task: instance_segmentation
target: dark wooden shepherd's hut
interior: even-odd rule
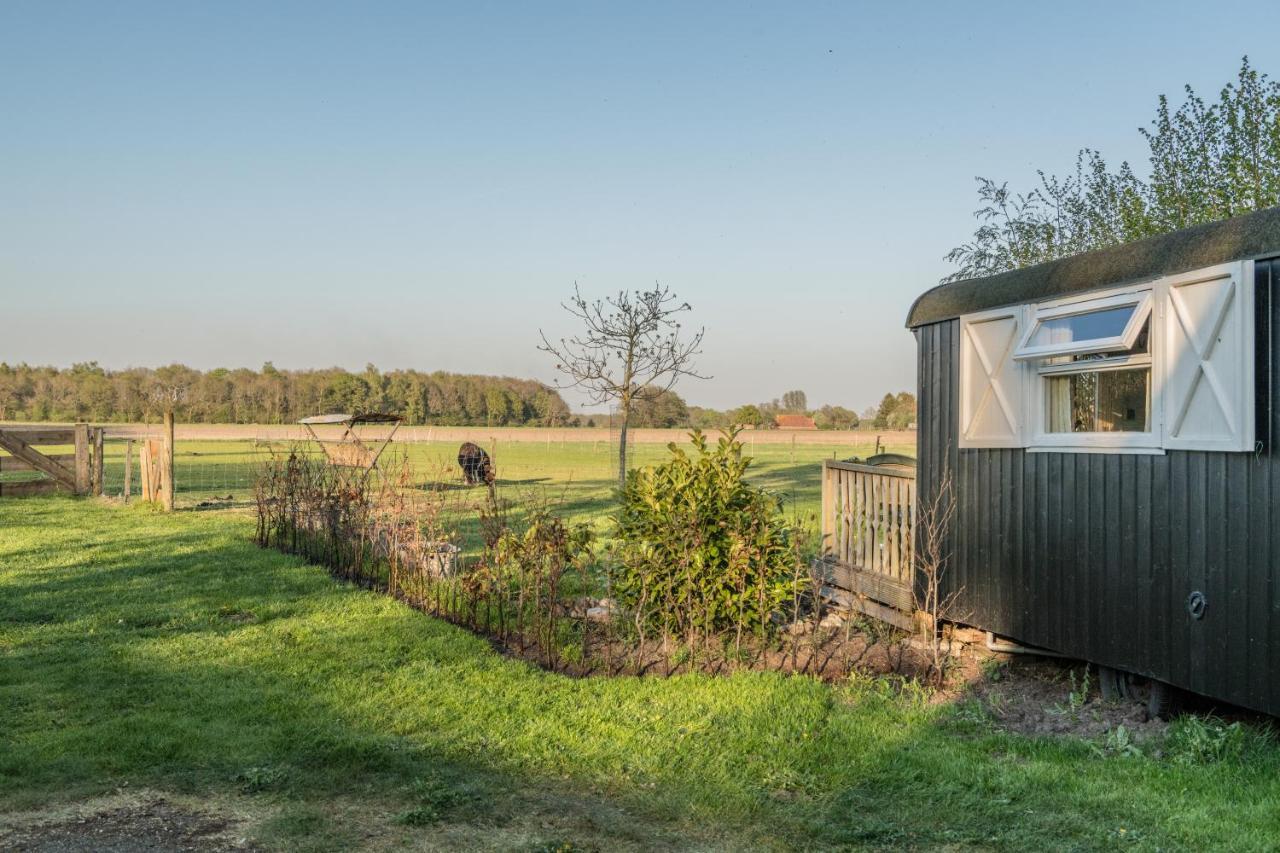
[[[1280,362],[1280,207],[993,276],[935,286],[916,301],[907,320],[919,343],[919,426],[918,509],[949,483],[956,513],[946,538],[946,588],[956,594],[955,618],[1006,638],[1098,664],[1105,678],[1126,681],[1130,673],[1207,696],[1280,715]]]

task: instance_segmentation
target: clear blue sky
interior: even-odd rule
[[[1280,4],[1270,3],[865,3],[183,3],[6,2],[0,10],[0,360],[58,364],[244,366],[406,367],[553,378],[550,361],[534,349],[539,326],[554,334],[572,330],[556,305],[576,281],[593,295],[662,281],[690,301],[707,329],[703,366],[715,380],[680,387],[691,403],[720,406],[767,399],[799,386],[812,402],[865,407],[884,391],[914,386],[914,342],[902,326],[910,300],[948,271],[942,255],[971,232],[975,174],[1029,183],[1036,167],[1066,171],[1080,146],[1098,147],[1115,159],[1143,157],[1137,126],[1150,120],[1159,93],[1177,95],[1185,82],[1210,95],[1233,76],[1245,52],[1261,70],[1280,76]]]

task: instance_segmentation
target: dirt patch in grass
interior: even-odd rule
[[[541,788],[487,793],[475,806],[431,808],[429,819],[405,819],[424,810],[414,796],[292,798],[259,800],[253,797],[215,796],[198,799],[155,791],[117,794],[0,815],[0,850],[28,853],[125,853],[293,850],[431,851],[474,850],[511,851],[605,851],[748,850],[756,846],[747,838],[721,836],[705,829],[646,818],[597,790],[579,793],[550,784]]]
[[[141,853],[148,851],[255,851],[263,849],[245,838],[243,832],[246,820],[241,816],[171,799],[159,794],[117,795],[43,810],[0,816],[0,849],[38,853]]]
[[[891,674],[925,681],[929,675],[928,657],[908,642],[911,637],[860,618],[849,625],[815,631],[800,637],[785,635],[762,644],[749,637],[736,649],[731,637],[719,636],[691,641],[661,640],[642,644],[631,638],[616,638],[606,634],[591,637],[576,660],[548,656],[543,645],[515,636],[506,640],[469,626],[464,619],[452,619],[448,613],[433,611],[421,602],[399,596],[400,600],[432,616],[450,622],[485,638],[498,654],[530,663],[542,669],[577,678],[630,676],[667,677],[699,673],[722,676],[744,671],[768,671],[810,676],[832,683],[839,683],[855,672],[872,675]]]
[[[1135,742],[1160,733],[1168,726],[1165,721],[1149,718],[1145,705],[1135,701],[1104,701],[1097,686],[1096,668],[1090,667],[1087,684],[1085,664],[1078,661],[1025,657],[970,654],[962,664],[969,671],[947,695],[951,700],[973,702],[999,729],[1032,736],[1062,735],[1095,740],[1123,725]]]

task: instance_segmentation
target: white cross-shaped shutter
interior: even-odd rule
[[[1165,446],[1172,449],[1243,451],[1253,450],[1254,436],[1252,316],[1253,310],[1251,264],[1238,262],[1167,279],[1163,322],[1166,333],[1164,394]]]
[[[1019,307],[964,316],[960,321],[960,422],[959,447],[1020,447],[1023,443],[1023,369],[1011,356],[1022,331],[1023,309]]]

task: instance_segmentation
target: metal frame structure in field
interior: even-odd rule
[[[363,413],[339,413],[311,416],[298,421],[321,448],[330,464],[337,466],[360,468],[368,472],[377,469],[380,457],[390,443],[403,420],[401,416],[387,413],[367,412]],[[381,439],[366,444],[356,432],[357,425],[391,424],[391,430]],[[343,425],[344,431],[338,439],[322,439],[312,427],[319,425]]]

